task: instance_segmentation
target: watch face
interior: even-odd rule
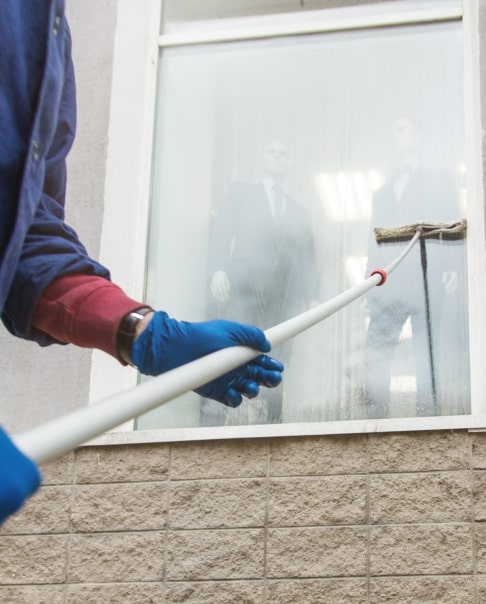
[[[140,314],[139,312],[133,312],[129,314],[131,315],[130,316],[137,320],[140,320],[144,318],[144,314]]]
[[[145,315],[153,310],[150,308],[143,308],[129,313],[121,320],[117,335],[117,348],[119,356],[125,362],[130,365],[132,364],[130,353],[136,332],[136,328],[139,321],[143,319]]]

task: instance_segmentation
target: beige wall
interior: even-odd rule
[[[84,448],[46,469],[45,485],[20,514],[6,522],[0,533],[0,602],[14,603],[149,603],[238,604],[245,603],[320,604],[428,602],[458,604],[486,602],[486,433],[436,432],[224,441],[216,442]]]

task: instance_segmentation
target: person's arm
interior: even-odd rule
[[[8,254],[2,260],[2,304],[2,321],[15,336],[35,341],[43,346],[58,343],[71,343],[103,350],[126,364],[121,348],[131,362],[132,345],[140,340],[151,349],[137,362],[142,373],[167,371],[167,364],[159,361],[166,352],[180,364],[213,350],[237,344],[245,344],[266,352],[271,348],[261,331],[236,324],[215,324],[209,330],[180,323],[186,330],[185,336],[172,343],[164,338],[162,325],[157,321],[157,329],[147,329],[152,321],[144,317],[136,328],[147,327],[140,335],[140,328],[134,334],[122,332],[125,319],[133,311],[147,306],[130,298],[119,288],[111,283],[108,269],[91,258],[75,232],[63,221],[66,189],[66,158],[74,139],[76,115],[74,72],[71,57],[71,40],[66,21],[62,16],[54,33],[51,27],[45,44],[40,44],[48,57],[39,90],[28,91],[22,105],[0,95],[3,122],[10,116],[4,105],[20,115],[19,147],[12,170],[6,164],[3,152],[0,163],[12,180],[7,190],[0,181],[0,192],[6,191],[5,198],[15,201],[15,211],[8,214],[8,228],[3,224]],[[28,474],[37,476],[35,464],[31,470],[8,437],[1,434],[0,447],[0,506],[1,514],[8,515],[37,487],[38,479],[28,480]],[[212,394],[223,399],[230,393],[232,397],[258,389],[259,384],[276,385],[283,367],[277,362],[264,356],[247,364],[226,378],[221,378]],[[43,55],[11,45],[11,57],[36,57],[24,68],[42,63]],[[47,11],[51,23],[58,6],[39,3],[39,10]],[[17,475],[20,485],[16,495],[11,489]],[[16,74],[10,69],[5,71],[9,77],[8,84]],[[35,24],[38,15],[26,8]],[[24,4],[11,2],[10,7],[22,8]],[[21,41],[32,40],[30,36],[20,36]],[[19,90],[7,85],[4,90]],[[178,324],[174,319],[169,326]]]
[[[236,245],[237,227],[239,216],[241,186],[238,182],[230,185],[229,190],[220,204],[212,218],[209,240],[208,257],[208,264],[210,280],[210,293],[217,302],[226,303],[230,297],[232,285],[228,273],[232,251],[232,246]]]
[[[50,50],[56,57],[50,64],[49,76],[59,88],[59,96],[53,93],[57,86],[43,86],[36,101],[37,111],[35,118],[25,114],[27,136],[38,141],[35,156],[30,151],[25,161],[22,180],[18,185],[18,214],[12,243],[21,248],[15,254],[18,259],[13,266],[13,277],[2,312],[2,320],[9,331],[18,337],[35,341],[44,347],[57,341],[46,333],[32,328],[32,316],[39,297],[49,284],[60,277],[71,274],[95,275],[109,279],[109,270],[91,258],[74,230],[65,223],[66,173],[66,159],[74,140],[76,125],[75,77],[71,56],[71,38],[67,23],[63,17],[59,32],[51,41]],[[29,130],[29,118],[32,122]]]
[[[228,275],[223,270],[219,270],[213,273],[210,284],[210,290],[212,295],[218,302],[223,303],[227,302],[229,299],[231,291],[231,284],[229,280]]]
[[[99,349],[116,358],[123,364],[128,364],[118,349],[118,331],[124,317],[136,310],[150,307],[127,296],[122,289],[110,281],[101,277],[90,275],[76,274],[61,277],[53,281],[42,293],[35,307],[32,319],[32,330],[45,334],[54,342],[65,344],[73,344],[81,347]]]
[[[72,275],[59,278],[49,285],[39,298],[33,314],[33,327],[58,342],[103,350],[124,364],[133,364],[144,374],[157,375],[223,348],[240,345],[247,345],[265,353],[270,351],[270,345],[261,330],[255,327],[234,322],[220,320],[197,323],[175,320],[162,311],[141,314],[143,310],[151,311],[149,306],[131,299],[116,285],[102,278],[84,275]],[[280,383],[283,364],[264,354],[254,360],[198,389],[198,393],[235,408],[242,402],[242,395],[252,398],[258,394],[260,386],[274,387]]]

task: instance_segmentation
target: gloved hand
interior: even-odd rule
[[[157,375],[223,348],[240,345],[246,345],[267,353],[271,347],[263,332],[256,327],[225,320],[218,320],[196,323],[174,320],[162,311],[157,311],[154,315],[143,332],[136,338],[131,350],[131,359],[141,372],[148,375]],[[261,355],[250,362],[197,389],[196,392],[202,396],[216,400],[230,407],[237,407],[242,403],[242,394],[249,398],[257,396],[260,385],[275,387],[281,382],[284,367],[280,362],[266,355]]]
[[[11,514],[18,510],[23,504],[26,498],[35,492],[39,486],[41,480],[39,471],[35,463],[23,454],[14,444],[7,434],[0,427],[0,524]]]

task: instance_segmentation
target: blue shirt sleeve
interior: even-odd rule
[[[2,255],[0,266],[0,292],[5,300],[2,311],[2,319],[8,330],[16,336],[37,341],[41,346],[55,342],[50,336],[31,327],[31,320],[36,303],[43,290],[55,279],[68,274],[91,274],[110,279],[108,270],[90,257],[74,230],[65,223],[66,157],[74,140],[76,124],[76,94],[74,72],[71,56],[71,36],[64,14],[64,1],[54,0],[48,3],[31,2],[19,3],[15,0],[6,4],[11,5],[10,24],[2,28],[14,37],[11,42],[19,47],[11,53],[10,66],[0,64],[0,78],[13,94],[2,98],[2,110],[16,118],[11,124],[24,124],[22,133],[18,127],[8,129],[11,140],[20,140],[22,171],[0,178],[0,193],[5,193],[8,183],[10,199],[12,190],[16,191],[16,216],[13,228],[9,229],[10,239]],[[31,38],[33,23],[42,23],[45,30],[41,36],[45,50],[44,61],[35,54],[39,49],[38,41]],[[26,74],[38,83],[37,88],[23,86]],[[22,180],[14,186],[7,179],[15,177]],[[20,120],[17,115],[20,106],[25,107]],[[0,14],[0,27],[4,18]],[[25,129],[26,120],[30,127]]]

